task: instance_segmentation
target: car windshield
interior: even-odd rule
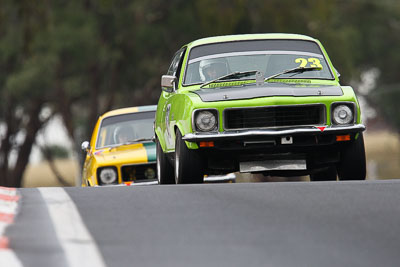
[[[323,54],[319,47],[315,42],[298,40],[254,40],[252,41],[243,41],[212,44],[195,47],[191,49],[185,73],[184,85],[201,84],[214,80],[230,73],[251,71],[255,70],[261,72],[265,78],[266,78],[289,69],[293,69],[299,67],[310,68],[314,67],[322,69],[317,71],[312,71],[283,74],[276,78],[283,79],[293,78],[298,79],[334,79]],[[242,80],[255,79],[255,75],[250,75],[239,78],[235,77],[233,78],[229,77],[225,80]]]
[[[100,148],[120,145],[127,144],[131,141],[138,139],[146,139],[150,140],[154,134],[153,130],[153,126],[155,115],[155,111],[149,112],[142,112],[125,114],[104,118],[101,124],[96,144],[96,149]]]

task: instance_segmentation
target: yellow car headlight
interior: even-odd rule
[[[106,185],[113,184],[117,183],[117,172],[115,168],[111,167],[106,167],[101,169],[100,169],[98,173],[99,181],[101,184]]]

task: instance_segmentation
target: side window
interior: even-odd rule
[[[180,66],[182,62],[183,55],[186,49],[187,48],[183,48],[176,52],[175,54],[172,61],[167,73],[167,75],[177,76],[177,74],[180,70]]]

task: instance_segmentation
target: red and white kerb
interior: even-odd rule
[[[14,222],[14,218],[17,212],[19,196],[16,189],[14,188],[0,187],[0,251],[8,249],[9,242],[8,238],[4,234],[6,227]]]

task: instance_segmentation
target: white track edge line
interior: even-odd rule
[[[15,254],[13,250],[9,249],[1,249],[0,252],[0,266],[15,267],[23,267],[22,263],[20,261]]]
[[[66,257],[70,267],[93,266],[100,267],[104,267],[106,266],[103,258],[93,238],[86,227],[77,209],[75,204],[63,188],[38,188],[41,194],[46,203],[56,234],[61,246],[65,252]]]

